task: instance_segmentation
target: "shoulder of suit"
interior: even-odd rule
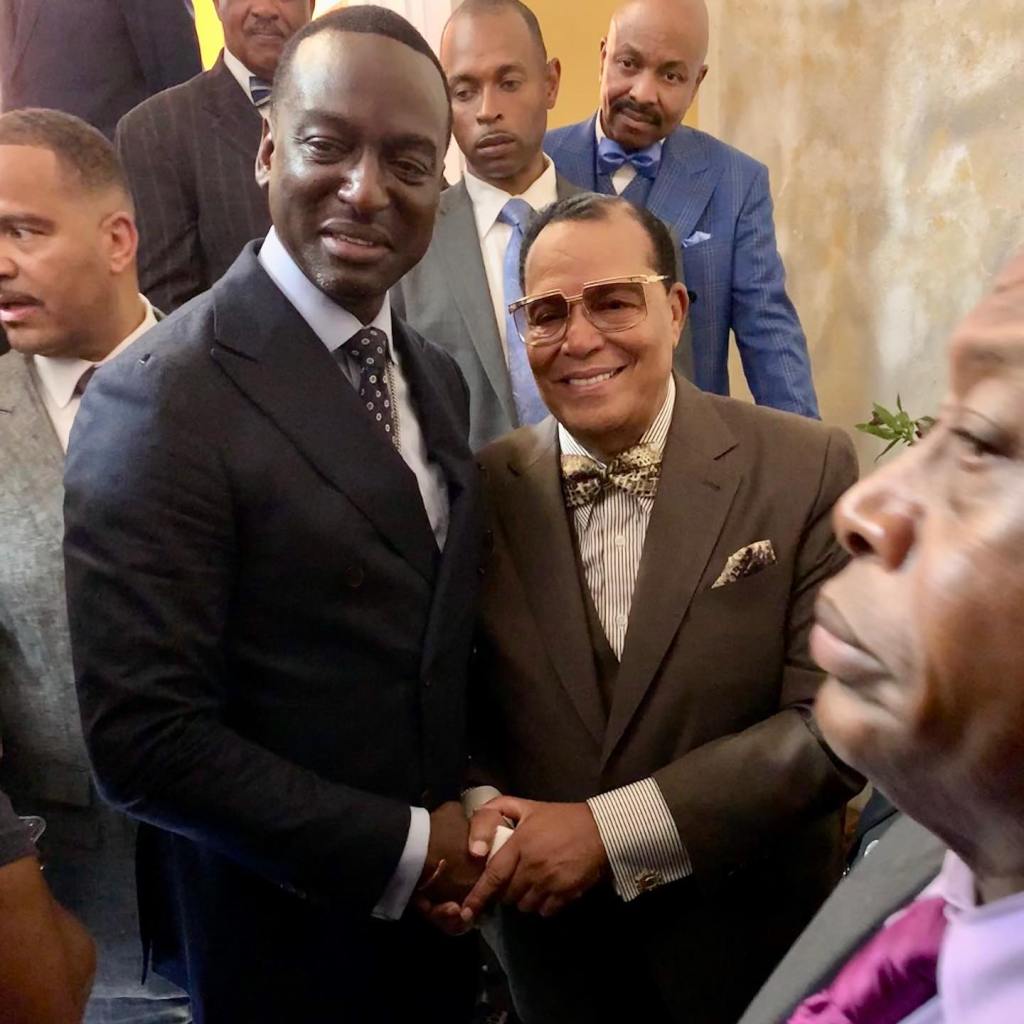
[[[170,127],[165,120],[169,115],[193,106],[216,87],[218,71],[215,67],[201,73],[186,81],[154,94],[123,115],[118,125],[118,133],[130,132],[135,127],[155,120]]]
[[[710,163],[735,167],[741,171],[750,174],[765,169],[765,165],[750,155],[707,133],[682,124],[668,138],[667,142],[671,148],[686,148],[696,145],[702,148]]]
[[[544,149],[550,153],[564,145],[568,141],[579,135],[592,124],[593,116],[576,123],[552,129],[545,134]]]
[[[476,459],[489,478],[497,479],[500,473],[512,467],[523,467],[534,456],[551,428],[551,420],[545,419],[538,424],[520,427],[492,441],[477,453]]]

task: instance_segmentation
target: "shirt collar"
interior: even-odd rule
[[[674,379],[670,374],[666,396],[661,408],[650,426],[637,444],[647,444],[660,454],[664,451],[673,412],[676,390]],[[558,428],[559,445],[561,453],[579,455],[591,458],[604,467],[605,463],[574,438],[560,422]]]
[[[225,47],[223,51],[224,64],[242,89],[248,99],[252,102],[250,83],[251,77],[259,77],[250,72],[238,58]]]
[[[329,351],[333,353],[365,326],[372,326],[382,331],[387,336],[390,359],[395,360],[390,303],[386,295],[379,312],[369,325],[365,325],[354,315],[335,302],[309,280],[287,251],[272,226],[259,251],[258,259],[263,268]]]
[[[63,409],[69,405],[74,395],[75,389],[84,373],[91,367],[102,365],[112,360],[153,326],[157,322],[153,307],[145,297],[141,295],[139,297],[145,308],[144,316],[138,327],[125,338],[102,360],[96,363],[76,358],[64,357],[49,357],[38,355],[33,356],[34,365],[40,380],[56,407]]]
[[[483,239],[495,224],[501,211],[512,195],[505,191],[482,180],[466,170],[464,175],[467,189],[472,202],[479,238]],[[557,177],[554,163],[544,155],[545,167],[542,173],[532,185],[518,197],[527,202],[534,211],[539,210],[557,200]]]
[[[602,139],[607,137],[603,129],[601,121],[601,115],[599,111],[595,118],[595,134],[598,147]],[[658,149],[659,155],[662,151],[666,140],[662,139],[655,143]]]

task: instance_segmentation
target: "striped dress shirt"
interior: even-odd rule
[[[656,498],[635,496],[615,487],[608,487],[593,502],[574,509],[573,520],[585,580],[612,651],[620,660],[627,636],[632,599],[647,530]],[[616,891],[625,900],[693,873],[690,858],[655,779],[647,778],[588,800],[610,863]],[[657,416],[639,442],[663,452],[674,408],[675,384],[670,376],[666,398]],[[596,458],[560,424],[558,429],[560,453]]]

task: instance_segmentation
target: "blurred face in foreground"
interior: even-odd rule
[[[822,589],[812,644],[813,654],[830,675],[819,696],[816,712],[825,736],[841,756],[869,776],[893,800],[954,847],[997,891],[1024,887],[1024,253],[1001,274],[995,289],[956,331],[951,344],[951,386],[938,423],[922,444],[852,488],[836,507],[836,533],[856,558]]]

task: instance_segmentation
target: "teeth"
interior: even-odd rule
[[[571,386],[580,387],[597,384],[609,380],[615,375],[615,371],[611,371],[606,373],[595,376],[584,378],[569,378],[568,382]]]

